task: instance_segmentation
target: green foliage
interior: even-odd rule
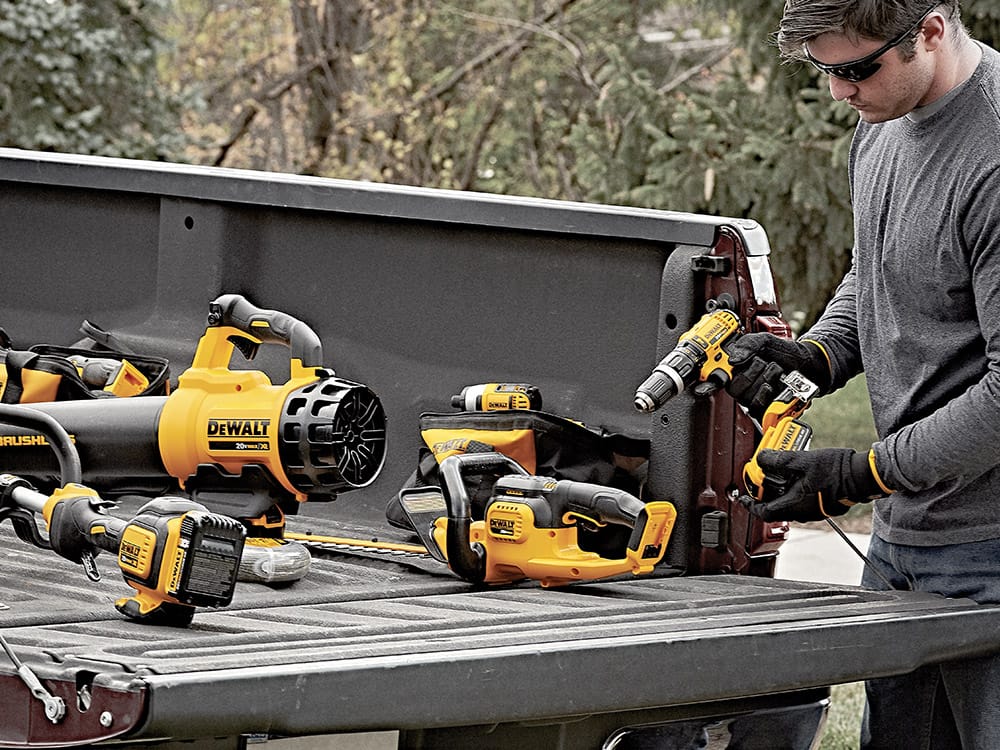
[[[146,20],[156,9],[156,3],[103,0],[99,2],[53,2],[46,0],[0,0],[0,144],[11,147],[132,157],[161,158],[175,157],[183,141],[174,101],[164,93],[156,77],[157,54],[155,37]]]
[[[760,22],[780,14],[781,2],[762,2],[737,17],[722,7],[735,3],[705,2],[734,23],[747,18],[736,38],[743,38],[752,23],[757,29],[756,41],[733,49],[723,62],[706,69],[687,85],[671,87],[658,84],[624,55],[611,58],[603,79],[605,94],[599,106],[577,119],[570,137],[583,196],[589,200],[757,219],[767,230],[774,250],[772,261],[786,311],[798,311],[806,323],[819,313],[849,265],[852,231],[846,174],[847,155],[855,116],[847,106],[833,102],[810,73],[779,68],[775,51],[766,43],[769,33]]]
[[[368,180],[639,206],[753,218],[766,228],[773,248],[772,263],[787,314],[806,325],[817,315],[848,266],[853,236],[845,169],[855,114],[830,98],[825,80],[808,66],[780,64],[773,42],[784,0],[477,0],[476,4],[419,0],[160,0],[0,0],[0,144],[32,148],[155,158]],[[966,0],[963,18],[975,36],[994,45],[1000,33],[1000,7],[992,0]],[[178,91],[200,93],[180,106]]]
[[[818,750],[855,750],[858,746],[865,700],[864,683],[859,682],[831,686],[831,705],[826,726],[821,739]]]
[[[812,427],[814,431],[812,444],[814,448],[831,447],[849,447],[858,450],[868,450],[877,437],[874,425],[865,377],[863,374],[852,379],[841,389],[830,395],[817,399],[806,414],[805,419]]]

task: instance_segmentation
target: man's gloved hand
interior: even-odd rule
[[[817,385],[822,393],[829,389],[832,377],[826,355],[818,344],[808,341],[797,341],[765,333],[743,335],[726,350],[734,376],[725,389],[758,420],[769,405],[785,388],[780,379],[783,374],[796,370]],[[707,381],[695,385],[694,394],[701,396],[708,395],[718,389],[717,385]]]
[[[783,493],[776,497],[764,497],[759,503],[748,497],[746,503],[751,513],[765,521],[790,521],[805,522],[843,515],[856,503],[870,501],[888,493],[876,478],[872,468],[870,455],[843,448],[830,448],[811,451],[790,451],[762,450],[756,460],[767,478],[783,481]]]

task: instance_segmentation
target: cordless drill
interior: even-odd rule
[[[116,609],[132,620],[183,627],[190,623],[196,607],[222,607],[232,601],[246,533],[242,524],[232,518],[208,512],[202,505],[181,497],[159,497],[143,505],[132,519],[123,520],[107,513],[108,504],[91,488],[70,482],[49,495],[37,492],[24,478],[4,473],[0,477],[0,518],[10,516],[20,537],[42,548],[49,547],[64,558],[83,565],[89,579],[101,580],[95,557],[102,549],[114,553],[122,576],[136,594],[116,600]],[[34,513],[43,516],[49,533],[47,542],[32,526]]]
[[[638,411],[654,412],[687,387],[698,381],[714,381],[722,387],[730,381],[732,372],[725,346],[736,339],[741,333],[742,327],[737,314],[727,308],[720,308],[705,315],[690,329],[680,336],[676,346],[660,361],[646,380],[637,388],[633,404]]]
[[[732,368],[725,347],[735,342],[743,332],[738,317],[731,310],[720,308],[705,315],[689,330],[680,336],[676,347],[664,357],[636,392],[634,404],[639,411],[654,411],[694,382],[713,380],[722,387],[732,378]],[[786,387],[767,408],[761,420],[761,438],[751,458],[744,466],[743,477],[747,492],[757,500],[774,493],[780,494],[783,481],[777,477],[765,477],[757,461],[760,450],[806,450],[813,430],[797,419],[809,406],[819,387],[796,370],[780,377]]]

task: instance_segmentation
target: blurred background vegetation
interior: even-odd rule
[[[718,214],[757,219],[768,230],[784,308],[805,324],[817,315],[848,264],[852,236],[844,167],[854,112],[831,101],[823,82],[807,67],[780,65],[769,38],[777,26],[783,0],[477,0],[473,3],[416,0],[0,0],[0,146],[152,159]],[[993,0],[967,0],[963,18],[976,36],[991,43],[1000,38],[1000,5]]]

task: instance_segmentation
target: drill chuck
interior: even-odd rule
[[[674,369],[661,363],[656,367],[648,378],[637,388],[634,399],[634,406],[638,411],[647,412],[652,412],[659,408],[668,400],[679,393],[684,387],[683,381]]]
[[[704,355],[698,358],[699,351],[688,351],[692,348],[686,342],[682,342],[665,357],[654,369],[650,375],[636,390],[634,404],[636,409],[643,412],[652,412],[660,408],[669,400],[681,392],[698,377],[699,359],[704,359]]]

